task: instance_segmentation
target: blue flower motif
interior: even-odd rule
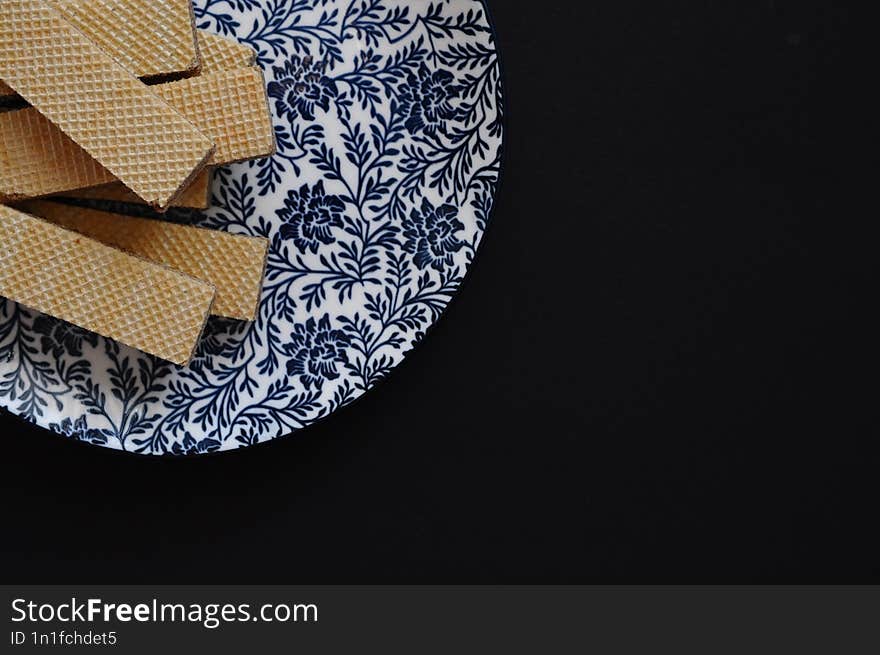
[[[33,324],[33,331],[41,335],[40,342],[41,350],[43,354],[51,353],[53,357],[58,358],[66,353],[71,356],[79,358],[82,354],[83,342],[87,343],[93,347],[97,346],[98,338],[96,334],[55,318],[41,314],[36,317]]]
[[[403,234],[405,238],[404,249],[415,255],[414,259],[420,270],[431,266],[440,271],[454,263],[454,255],[464,246],[464,242],[456,238],[456,233],[464,229],[464,225],[458,218],[458,209],[449,203],[436,208],[425,198],[421,210],[414,209],[409,217],[403,220]]]
[[[325,315],[318,323],[312,317],[304,324],[295,325],[290,343],[285,345],[284,350],[292,358],[287,365],[288,375],[298,375],[305,388],[310,389],[313,385],[316,390],[320,390],[325,380],[335,380],[340,376],[336,365],[348,363],[346,348],[351,344],[344,331],[331,329],[329,315]]]
[[[281,66],[272,67],[276,79],[267,86],[269,96],[275,99],[278,116],[287,116],[291,122],[300,117],[306,120],[315,120],[315,106],[325,111],[329,110],[331,100],[338,96],[338,88],[335,82],[324,75],[324,62],[315,62],[311,56],[302,57],[292,56]]]
[[[343,223],[342,217],[345,207],[343,200],[337,196],[326,194],[322,180],[311,189],[306,184],[298,191],[290,190],[282,208],[277,210],[277,214],[284,222],[279,232],[282,238],[292,240],[300,250],[317,253],[321,244],[332,244],[334,240],[332,228],[342,227]]]
[[[453,84],[454,78],[450,71],[442,70],[430,71],[423,62],[417,72],[410,72],[399,89],[398,99],[400,110],[407,118],[404,125],[412,135],[422,131],[429,135],[434,135],[438,130],[445,131],[445,122],[456,117],[457,113],[451,101],[458,97],[459,89]]]
[[[60,424],[54,423],[49,425],[49,429],[74,440],[86,442],[98,445],[105,445],[108,441],[106,431],[87,427],[85,416],[81,416],[74,422],[69,418],[64,418]]]
[[[220,442],[214,439],[206,438],[200,441],[196,441],[191,435],[187,434],[182,442],[175,442],[172,449],[173,454],[178,455],[185,455],[202,454],[219,450],[221,446]]]

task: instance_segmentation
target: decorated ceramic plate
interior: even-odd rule
[[[299,431],[355,400],[388,375],[436,322],[460,286],[486,230],[500,173],[503,135],[503,103],[500,65],[486,5],[480,0],[195,0],[198,26],[252,45],[266,74],[278,144],[276,157],[218,170],[211,209],[187,219],[210,228],[271,238],[268,267],[258,320],[252,323],[212,319],[192,365],[180,368],[0,299],[0,402],[8,411],[59,434],[99,446],[150,455],[197,454],[248,446]]]

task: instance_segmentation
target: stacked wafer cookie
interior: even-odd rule
[[[191,0],[0,0],[0,155],[0,295],[180,365],[189,363],[209,314],[250,321],[256,317],[268,244],[266,240],[78,207],[63,197],[148,204],[159,213],[172,206],[206,209],[210,203],[211,167],[275,154],[275,141],[263,77],[250,47],[194,29]]]

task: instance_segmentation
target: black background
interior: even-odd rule
[[[425,344],[382,385],[352,407],[303,433],[256,449],[186,461],[159,461],[79,446],[2,416],[0,575],[5,582],[305,583],[880,582],[875,524],[878,494],[876,262],[876,120],[860,97],[877,82],[871,59],[859,56],[848,10],[832,2],[521,2],[491,1],[506,67],[508,110],[507,161],[493,224],[465,288]]]

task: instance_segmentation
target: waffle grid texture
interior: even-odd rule
[[[206,74],[247,68],[256,65],[256,52],[251,48],[231,39],[199,30],[197,33],[202,63],[201,74]],[[116,182],[65,193],[68,197],[84,199],[107,200],[137,204],[141,200],[122,184]],[[207,170],[202,172],[173,204],[177,207],[204,209],[209,208],[211,189],[212,172]]]
[[[107,184],[65,192],[63,196],[80,199],[103,200],[121,202],[132,204],[142,204],[140,199],[119,181]],[[184,190],[173,204],[174,207],[193,209],[207,209],[210,205],[210,200],[212,180],[212,169],[206,169]]]
[[[64,17],[105,51],[109,53],[124,67],[138,77],[147,77],[193,73],[199,70],[199,52],[195,32],[192,0],[50,0]]]
[[[218,143],[210,163],[216,165],[271,155],[275,153],[275,138],[262,72],[256,67],[207,75],[150,87]],[[91,156],[31,107],[0,114],[0,202],[51,195],[112,182],[115,178],[110,172],[98,165]]]
[[[0,76],[23,97],[146,202],[160,209],[164,209],[200,170],[213,152],[213,143],[195,127],[68,22],[46,0],[1,0],[0,5]]]
[[[263,72],[255,67],[235,70],[203,75],[154,87],[159,95],[172,106],[180,108],[199,129],[213,139],[216,148],[210,163],[215,165],[232,163],[275,154],[276,143]]]
[[[186,365],[191,358],[210,311],[215,292],[211,285],[164,266],[143,260],[45,221],[7,207],[0,206],[0,294],[22,304],[180,365]]]
[[[96,240],[150,261],[163,264],[216,286],[217,293],[212,310],[213,315],[242,320],[254,320],[259,303],[269,242],[265,238],[236,235],[225,232],[149,219],[133,217],[45,201],[31,201],[22,205],[23,210]]]
[[[33,108],[0,113],[0,201],[11,201],[112,182],[117,179],[69,137]]]
[[[230,38],[220,36],[198,29],[197,34],[199,44],[202,67],[202,73],[210,73],[256,66],[256,58],[257,54],[255,50]]]
[[[256,51],[249,47],[230,38],[219,36],[203,30],[196,30],[201,66],[200,73],[211,73],[256,66]],[[15,92],[0,79],[0,102],[7,96],[14,96]],[[111,56],[118,59],[120,54],[115,48],[114,44],[110,43],[102,46]],[[139,77],[146,77],[139,69],[130,69],[131,72]],[[83,33],[92,39],[92,31],[83,25]]]

